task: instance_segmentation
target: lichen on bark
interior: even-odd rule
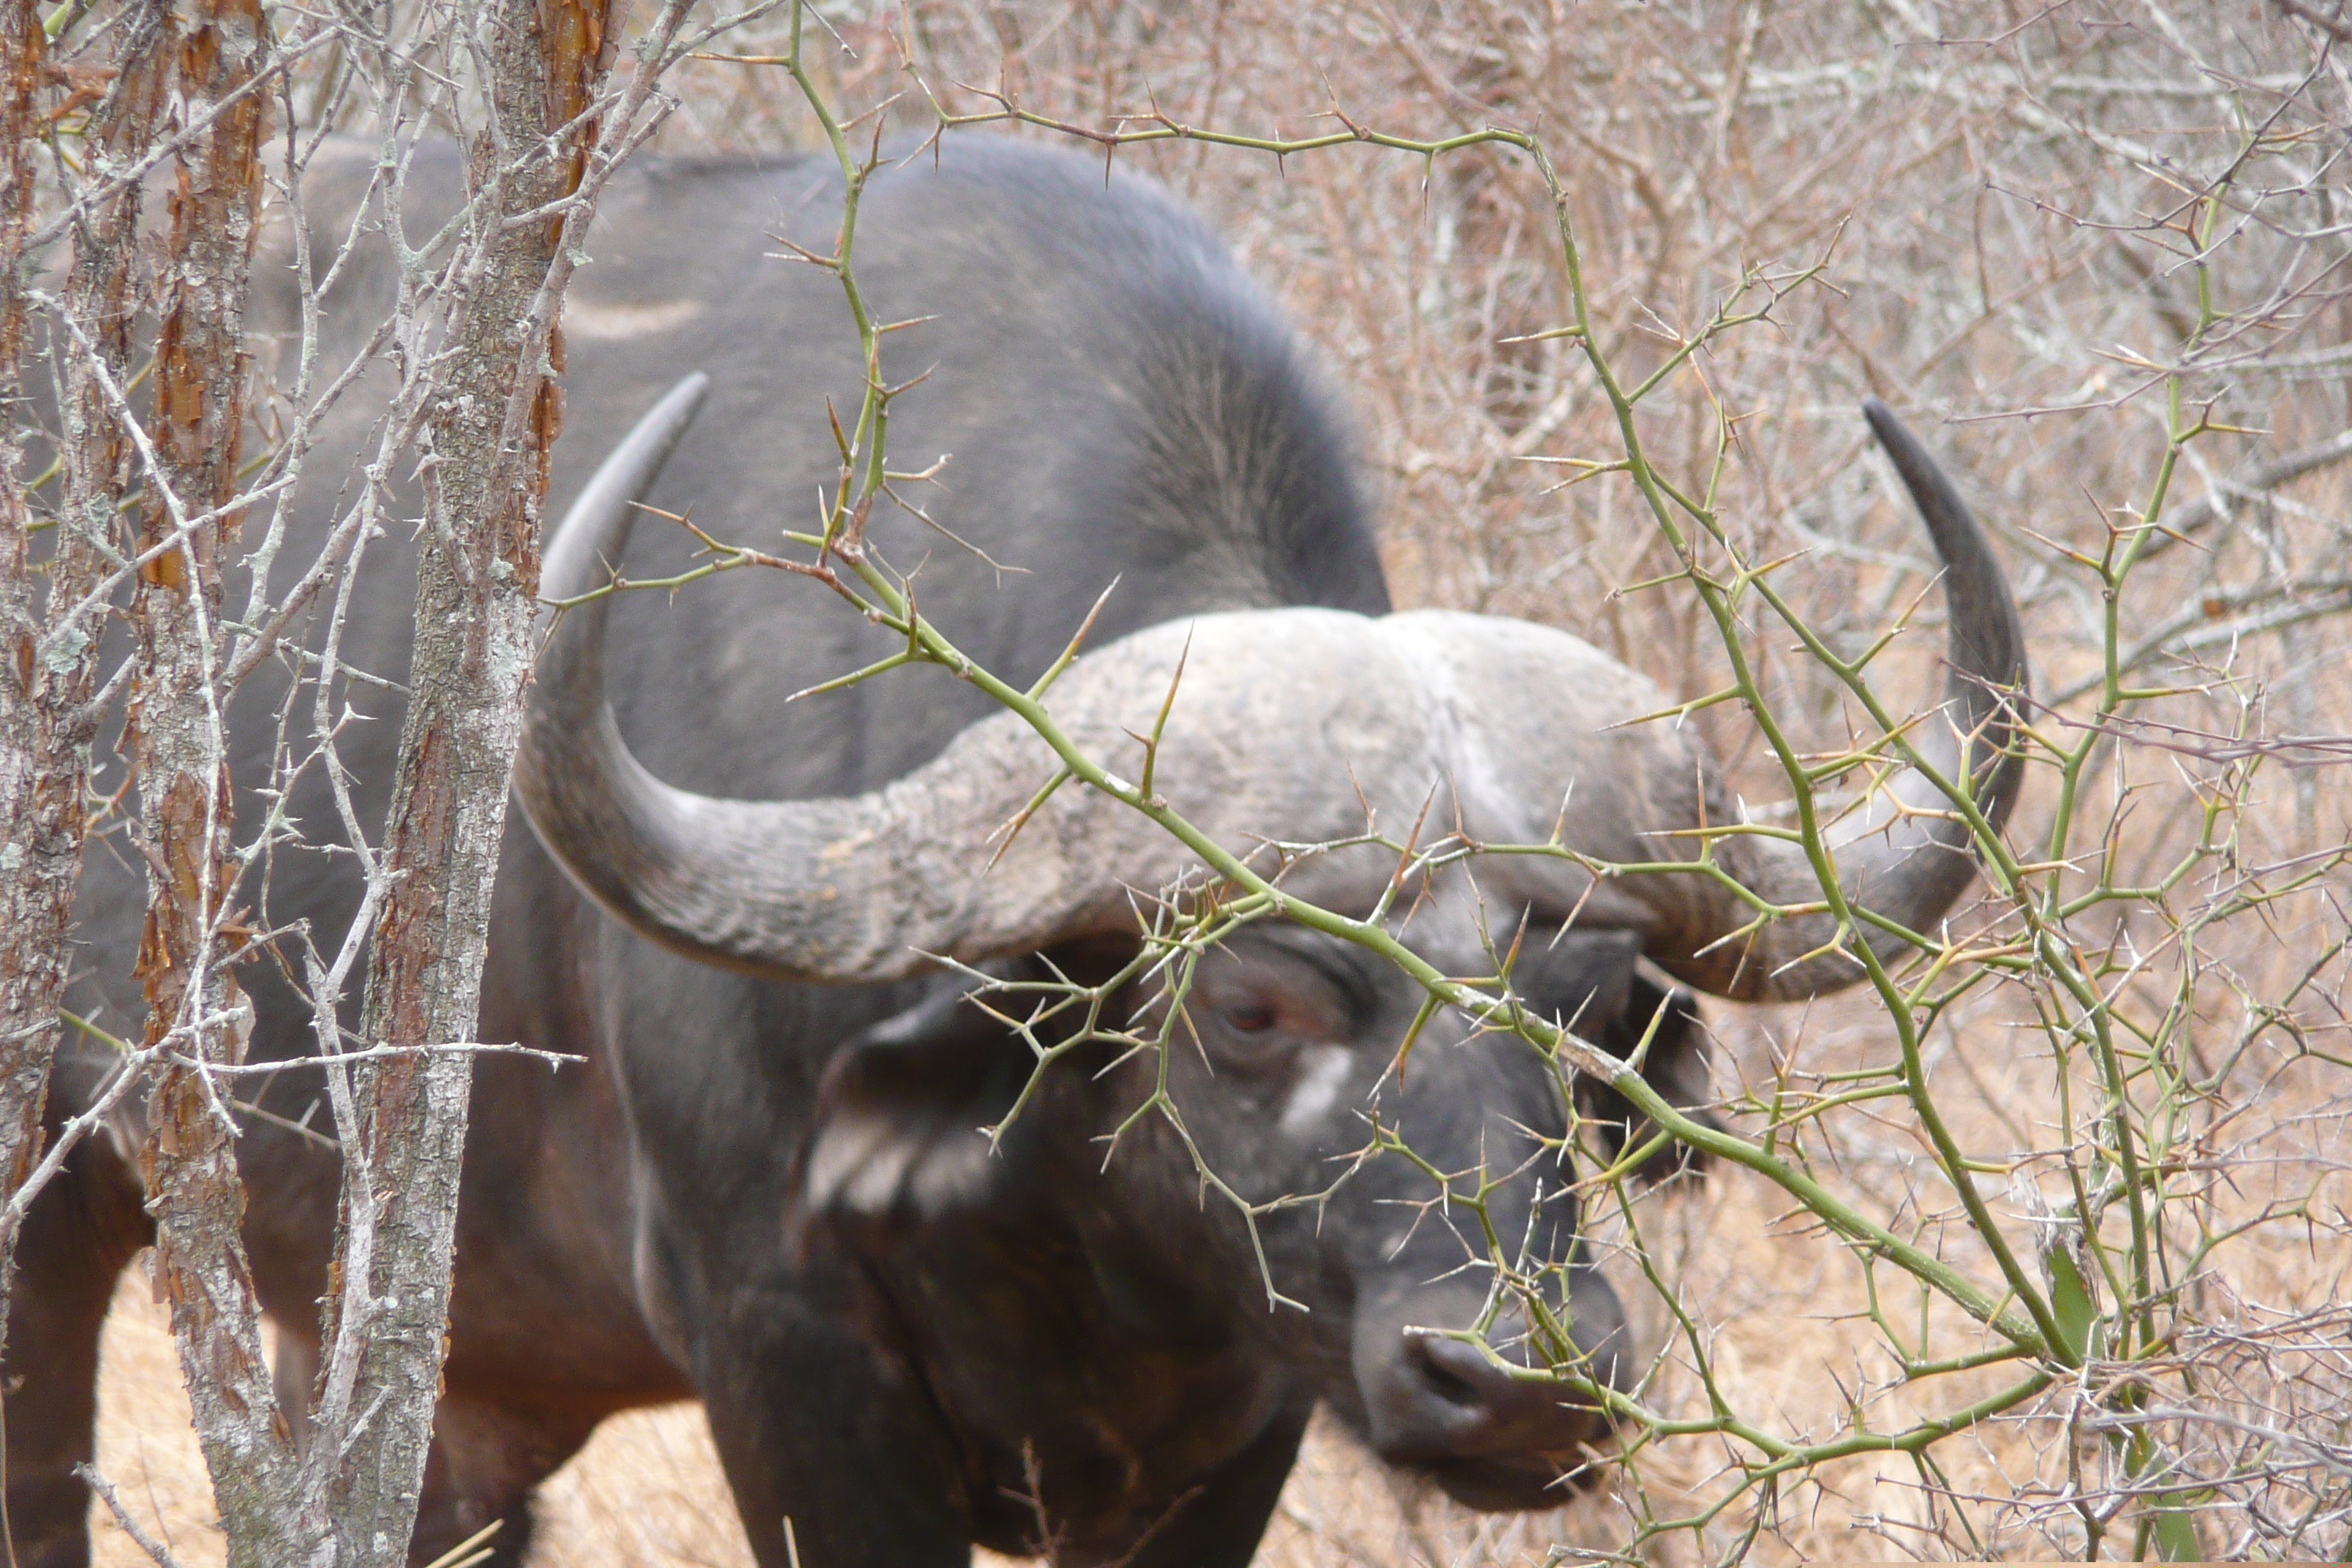
[[[560,291],[562,217],[506,228],[505,219],[560,201],[578,189],[595,124],[581,119],[609,56],[604,0],[490,0],[482,19],[494,123],[471,147],[474,182],[496,186],[467,238],[482,255],[450,333],[451,353],[427,409],[426,526],[422,530],[409,700],[382,859],[388,887],[373,932],[361,1034],[369,1044],[418,1047],[471,1039],[476,1025],[493,887],[533,638],[540,512],[561,411],[551,361],[561,350],[551,323],[539,320],[551,276]],[[412,1527],[446,1321],[472,1063],[463,1055],[425,1053],[368,1063],[360,1072],[361,1147],[349,1169],[368,1189],[345,1188],[343,1269],[373,1320],[362,1347],[355,1401],[383,1415],[354,1437],[333,1499],[341,1562],[391,1565]],[[569,125],[550,156],[536,151]],[[352,1224],[360,1204],[373,1210],[366,1225]]]
[[[158,1297],[168,1303],[196,1427],[236,1568],[267,1568],[318,1561],[321,1542],[298,1521],[294,1447],[275,1399],[260,1339],[259,1308],[240,1234],[244,1205],[227,1089],[206,1069],[241,1063],[253,1016],[229,966],[243,933],[229,902],[234,886],[230,774],[221,684],[223,560],[237,537],[234,500],[246,407],[245,302],[258,209],[265,99],[250,91],[213,113],[263,68],[269,44],[258,0],[191,0],[172,23],[174,90],[167,96],[167,134],[211,120],[176,152],[166,197],[168,226],[152,358],[149,459],[138,507],[138,550],[148,558],[136,574],[131,617],[138,645],[123,744],[139,787],[138,838],[148,869],[148,905],[136,973],[148,1003],[145,1044],[168,1047],[156,1059],[140,1169],[155,1232],[153,1271]]]

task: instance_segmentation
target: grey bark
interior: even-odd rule
[[[79,789],[59,789],[46,727],[53,688],[38,657],[42,630],[39,587],[16,409],[9,407],[0,435],[0,634],[7,655],[0,672],[0,925],[12,938],[0,951],[0,1205],[20,1187],[38,1152],[39,1123],[57,1035],[57,1002],[62,987],[62,939],[79,850]],[[47,49],[40,19],[30,0],[9,0],[0,10],[0,386],[21,386],[25,321],[26,237],[35,175],[37,89]],[[0,1335],[4,1335],[12,1244],[0,1239]]]
[[[419,563],[410,698],[383,856],[385,892],[372,935],[362,1033],[366,1043],[414,1047],[470,1039],[475,1030],[499,846],[531,653],[539,513],[559,416],[547,319],[562,283],[562,218],[500,229],[504,218],[556,202],[579,187],[593,126],[575,125],[551,158],[537,150],[583,112],[608,48],[604,0],[490,0],[476,16],[478,46],[489,65],[493,123],[472,150],[477,181],[499,183],[469,239],[479,258],[450,338],[455,351],[427,412],[426,521]],[[332,1495],[339,1562],[388,1566],[403,1560],[425,1464],[446,1322],[471,1068],[465,1055],[430,1052],[370,1063],[358,1073],[359,1139],[347,1150],[341,1293],[330,1307],[328,1331],[349,1332],[354,1310],[367,1316],[351,1404],[375,1415],[352,1436]]]
[[[73,615],[100,576],[127,472],[128,439],[103,385],[122,384],[129,349],[140,191],[134,186],[94,205],[73,225],[64,315],[86,351],[66,358],[61,504],[46,561],[36,553],[36,528],[12,406],[0,445],[0,927],[9,937],[0,947],[0,1205],[18,1197],[40,1154],[40,1124],[68,966],[67,938],[82,847],[99,642],[96,620]],[[35,139],[47,47],[38,15],[28,0],[8,0],[0,24],[0,380],[20,387],[31,258],[26,243],[38,149]],[[92,110],[84,142],[98,163],[134,158],[152,139],[163,89],[163,12],[137,8],[121,27],[111,85]],[[16,1237],[14,1225],[0,1227],[0,1334]]]
[[[230,787],[219,676],[222,558],[236,538],[236,513],[205,520],[234,497],[245,405],[244,307],[257,210],[264,100],[255,93],[218,116],[177,153],[152,374],[153,405],[139,518],[140,550],[172,543],[138,571],[132,617],[139,645],[124,742],[141,797],[138,832],[148,869],[149,904],[138,969],[148,1003],[147,1044],[170,1047],[156,1061],[141,1167],[156,1233],[154,1268],[159,1291],[169,1304],[193,1414],[236,1568],[275,1568],[316,1559],[295,1528],[295,1457],[262,1352],[257,1302],[240,1235],[244,1199],[226,1098],[205,1068],[241,1062],[252,1015],[227,965],[241,933],[226,903],[233,887]],[[262,67],[268,45],[257,0],[196,0],[173,28],[176,68],[170,105],[183,125],[200,119]]]

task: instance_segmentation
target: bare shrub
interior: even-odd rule
[[[1704,700],[1669,717],[1709,726],[1759,798],[1797,791],[1801,816],[1719,830],[1818,837],[1915,755],[1908,718],[1877,696],[1929,672],[1888,624],[1924,629],[1927,583],[1845,407],[1864,391],[1949,410],[2021,571],[2039,668],[2023,747],[2037,777],[2030,807],[2002,834],[1950,777],[1994,889],[1969,924],[1907,934],[1916,959],[1870,970],[1864,998],[1746,1027],[1726,1102],[1747,1137],[1714,1149],[1782,1190],[1776,1245],[1828,1244],[1807,1299],[1853,1327],[1807,1399],[1735,1399],[1716,1363],[1737,1304],[1694,1301],[1707,1238],[1624,1193],[1622,1160],[1590,1178],[1620,1198],[1611,1245],[1666,1307],[1653,1381],[1625,1402],[1619,1545],[1734,1554],[1829,1502],[1838,1463],[1876,1453],[1907,1472],[1903,1504],[1848,1515],[1908,1552],[2295,1555],[2339,1549],[2352,1500],[2330,1411],[2343,1394],[2340,1159],[2324,1134],[2343,1107],[2344,827],[2339,687],[2344,405],[2332,384],[2345,257],[2333,190],[2345,120],[2333,30],[2255,9],[2050,15],[1971,39],[1906,8],[1860,30],[1843,12],[1742,8],[1714,30],[1657,7],[1580,16],[1467,6],[1309,8],[1257,24],[1229,53],[1226,12],[1137,23],[1073,8],[1032,37],[1009,12],[929,8],[845,28],[835,89],[932,134],[1005,120],[1139,159],[1231,215],[1367,402],[1392,487],[1396,566],[1430,600],[1567,623]],[[1234,897],[1169,904],[1161,963],[1284,902],[1250,868],[1194,845]],[[1483,983],[1422,975],[1433,995],[1572,1055],[1573,1042],[1516,1015],[1505,969]],[[1151,800],[1056,741],[1067,773],[1159,816]],[[1538,1316],[1537,1283],[1495,1255],[1496,1298]],[[1481,845],[1397,843],[1428,867]],[[1697,1142],[1706,1131],[1628,1090],[1646,1112]],[[869,571],[877,612],[908,612]],[[1349,933],[1409,963],[1376,929]]]
[[[778,71],[790,10],[743,24],[713,58],[681,67],[665,145],[695,150],[819,143],[812,98],[919,142],[948,117],[1024,121],[1023,134],[1088,137],[1205,206],[1289,303],[1357,404],[1387,497],[1389,561],[1402,597],[1564,625],[1682,693],[1735,698],[1689,710],[1753,802],[1811,793],[1825,818],[1853,804],[1910,741],[1893,695],[1931,689],[1940,624],[1933,573],[1852,407],[1866,393],[1945,419],[1935,433],[2011,563],[2035,658],[2026,801],[2003,833],[1974,823],[1989,889],[1979,906],[1850,994],[1795,1010],[1717,1012],[1725,1138],[1710,1184],[1638,1195],[1597,1152],[1582,1164],[1603,1247],[1656,1352],[1599,1495],[1556,1516],[1494,1522],[1405,1495],[1381,1540],[1317,1500],[1390,1496],[1365,1468],[1305,1468],[1263,1560],[1498,1562],[1842,1555],[1996,1556],[2335,1556],[2347,1542],[2346,1237],[2347,710],[2347,26],[2326,4],[1782,5],[1003,5],[828,6],[798,91]],[[1593,1068],[1541,1021],[1510,1016],[1503,974],[1433,989]],[[1180,956],[1234,917],[1176,900],[1162,935]],[[1490,1256],[1498,1306],[1535,1284]],[[907,615],[881,574],[865,586],[884,616]],[[351,112],[323,89],[305,123]],[[1444,153],[1352,144],[1362,132]]]

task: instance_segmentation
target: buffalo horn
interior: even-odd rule
[[[1567,633],[1501,617],[1428,611],[1370,618],[1336,611],[1289,607],[1234,612],[1150,628],[1086,655],[1053,688],[1050,709],[1064,732],[1107,768],[1140,770],[1139,743],[1183,669],[1155,760],[1155,788],[1201,832],[1238,854],[1273,836],[1298,844],[1360,836],[1367,804],[1391,833],[1423,819],[1498,844],[1559,838],[1601,861],[1691,860],[1699,850],[1685,830],[1737,818],[1713,764],[1687,727],[1628,721],[1669,705],[1655,687]],[[908,975],[935,955],[972,962],[1133,923],[1129,889],[1162,886],[1186,858],[1156,824],[1096,792],[1071,784],[1022,816],[1057,760],[1020,717],[1002,712],[968,728],[932,763],[864,797],[773,803],[701,796],[656,780],[628,752],[604,698],[604,598],[564,613],[542,650],[515,773],[519,796],[543,845],[585,890],[638,933],[698,960],[781,978],[867,983]],[[1826,916],[1786,918],[1729,944],[1749,908],[1712,877],[1672,874],[1591,878],[1577,860],[1507,855],[1480,859],[1475,875],[1549,917],[1641,931],[1646,953],[1685,979],[1719,994],[1770,999],[1839,988],[1864,973],[1850,955],[1824,952]],[[1982,811],[1998,825],[2019,786],[2008,694],[2023,681],[2023,647],[2012,602],[1981,530],[1927,455],[1883,406],[1866,412],[1923,512],[1947,569],[1950,667],[1945,713],[1914,731],[1929,761],[1951,767],[1967,752]],[[1834,828],[1831,837],[1847,893],[1907,930],[1932,926],[1972,875],[1965,832],[1925,778],[1905,773]],[[552,600],[593,591],[621,555],[634,509],[703,393],[698,376],[669,395],[607,462],[550,542],[542,590]],[[1744,834],[1717,841],[1716,861],[1749,889],[1782,905],[1819,901],[1810,861],[1789,841]],[[1308,858],[1286,873],[1285,889],[1342,910],[1369,907],[1395,873],[1395,854],[1363,848]]]

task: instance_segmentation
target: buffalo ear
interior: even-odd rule
[[[1021,1038],[969,998],[976,984],[969,975],[950,973],[931,978],[920,1001],[858,1033],[836,1052],[822,1078],[800,1162],[798,1186],[807,1213],[869,1222],[926,1222],[988,1202],[1003,1169],[982,1130],[1010,1111],[1034,1062]]]
[[[1663,987],[1629,967],[1626,1002],[1599,1032],[1596,1043],[1621,1058],[1631,1058],[1649,1036],[1649,1044],[1641,1062],[1640,1075],[1666,1102],[1710,1130],[1720,1131],[1723,1124],[1706,1108],[1712,1100],[1709,1040],[1691,991]],[[1653,1123],[1612,1087],[1593,1080],[1579,1079],[1579,1111],[1598,1126],[1604,1150],[1612,1162],[1629,1147],[1639,1147],[1654,1136]],[[1712,1156],[1679,1141],[1655,1152],[1634,1172],[1640,1181],[1655,1184],[1685,1172],[1703,1172]]]

